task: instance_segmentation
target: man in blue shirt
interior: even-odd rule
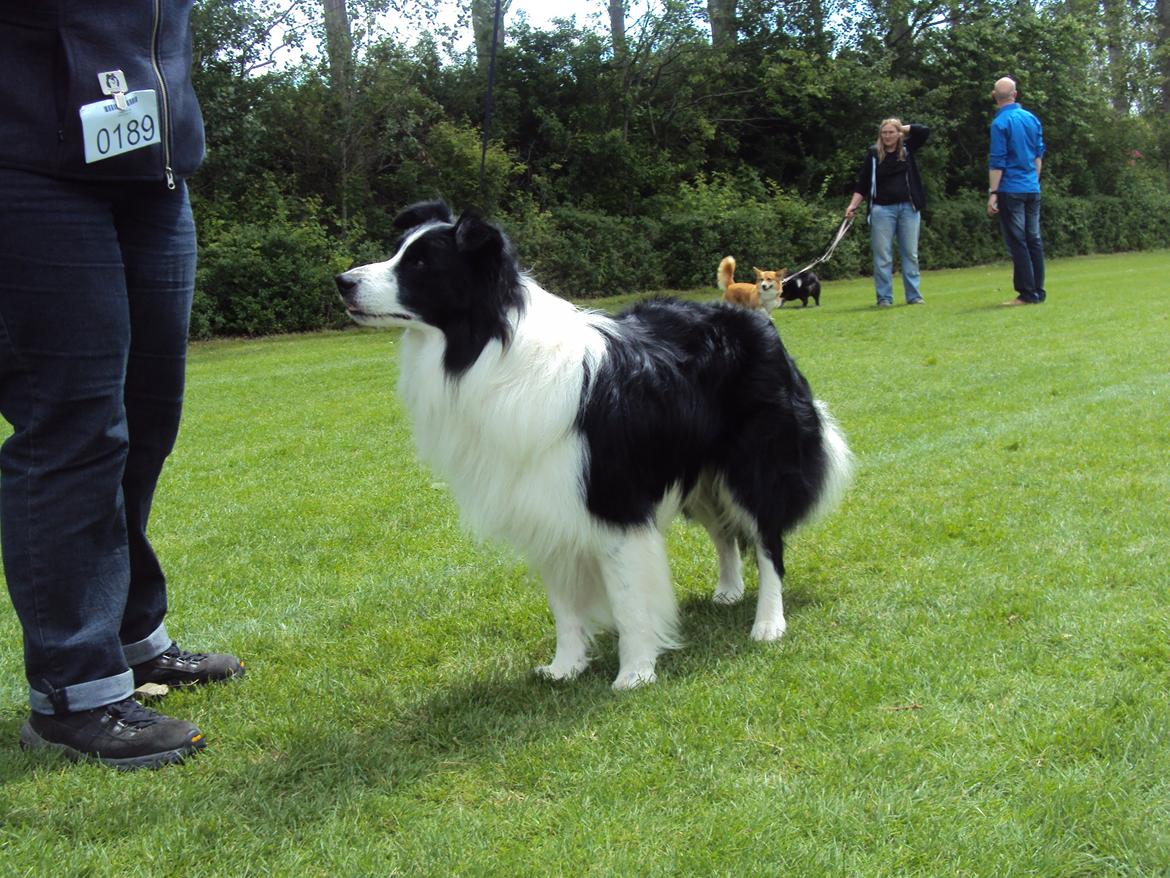
[[[1037,117],[1016,103],[1017,91],[1015,81],[1006,76],[995,83],[993,94],[997,107],[990,137],[988,215],[999,217],[1002,233],[1014,263],[1013,284],[1018,297],[1003,304],[1010,306],[1045,302],[1043,249],[1039,227],[1040,205],[1040,173],[1045,150],[1041,124]]]

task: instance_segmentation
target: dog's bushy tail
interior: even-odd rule
[[[717,274],[717,285],[720,290],[726,292],[728,286],[734,282],[734,276],[736,265],[735,259],[730,255],[724,257],[720,263]]]
[[[825,469],[823,481],[816,500],[804,523],[811,523],[827,515],[837,507],[843,498],[852,479],[853,467],[853,455],[839,426],[824,402],[816,400],[814,401],[821,424],[822,445],[825,457]]]

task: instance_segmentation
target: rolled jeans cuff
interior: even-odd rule
[[[31,688],[29,692],[29,703],[32,710],[38,713],[49,715],[60,712],[74,712],[93,709],[123,700],[131,695],[134,689],[133,672],[128,670],[120,674],[97,680],[71,685],[56,691],[50,695]]]
[[[133,644],[123,644],[123,651],[127,665],[131,667],[151,660],[159,656],[171,645],[172,641],[166,630],[165,623],[161,623],[155,631],[146,638]]]
[[[61,712],[74,712],[93,709],[122,700],[131,696],[135,688],[132,671],[128,670],[114,676],[67,686],[50,693],[44,693],[32,688],[28,691],[31,710],[40,713],[50,715]],[[164,652],[173,643],[163,623],[147,638],[132,644],[122,646],[127,666],[133,666],[151,660]]]

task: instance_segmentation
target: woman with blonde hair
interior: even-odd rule
[[[859,168],[852,198],[845,212],[847,217],[853,217],[863,198],[869,201],[868,217],[874,266],[874,280],[878,307],[890,307],[893,302],[893,241],[897,238],[906,304],[922,304],[923,300],[919,286],[918,245],[921,214],[925,206],[925,195],[914,155],[929,136],[929,129],[921,125],[906,125],[896,118],[888,118],[881,123],[876,143],[869,148]]]

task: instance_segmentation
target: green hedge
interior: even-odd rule
[[[236,220],[210,215],[198,223],[200,245],[191,324],[191,337],[251,336],[310,331],[344,324],[345,318],[332,277],[351,263],[327,228],[311,214],[294,219],[279,205],[264,218],[244,217]]]
[[[1041,229],[1046,254],[1054,257],[1153,249],[1170,247],[1170,194],[1141,189],[1126,197],[1115,196],[1081,197],[1046,195],[1042,198]],[[924,218],[920,240],[920,261],[923,268],[956,268],[988,263],[1008,259],[997,221],[986,215],[986,195],[972,192],[969,197],[953,199],[930,206]]]
[[[659,237],[658,224],[651,219],[618,217],[563,208],[551,212],[526,216],[517,222],[502,221],[516,248],[518,257],[540,283],[551,291],[565,296],[590,297],[632,292],[649,287],[643,279],[661,278],[663,267],[662,255],[642,243]]]
[[[750,280],[752,266],[796,270],[822,254],[838,228],[844,203],[807,204],[786,197],[739,205],[720,213],[672,212],[658,219],[613,217],[562,209],[506,223],[520,258],[543,286],[565,297],[586,298],[652,290],[714,288],[717,265],[724,254],[736,256],[739,280]],[[1170,247],[1170,194],[1145,189],[1126,197],[1096,197],[1044,196],[1041,221],[1046,253],[1053,257]],[[997,221],[987,216],[985,194],[972,193],[947,200],[935,199],[924,216],[919,250],[924,269],[962,268],[1008,259]],[[862,215],[830,260],[815,269],[826,280],[872,273],[867,222]]]
[[[749,202],[721,212],[676,211],[655,219],[643,217],[616,217],[567,209],[524,215],[504,222],[521,261],[546,289],[572,298],[589,298],[653,290],[715,288],[717,266],[725,254],[736,257],[738,279],[749,280],[752,268],[797,270],[824,252],[842,217],[838,212],[785,197],[763,202]],[[868,247],[854,232],[844,241],[831,262],[818,271],[827,278],[856,275],[868,257]]]
[[[564,208],[546,211],[524,208],[500,220],[512,238],[520,260],[544,287],[564,297],[584,298],[676,289],[714,288],[719,259],[729,254],[737,259],[739,280],[750,280],[751,267],[796,269],[822,254],[840,222],[845,201],[809,203],[779,191],[744,200],[712,187],[691,192],[676,203],[659,206],[658,217],[624,217]],[[344,247],[309,203],[290,211],[278,203],[266,215],[231,218],[204,206],[199,217],[200,257],[192,325],[192,337],[266,334],[312,330],[345,324],[331,276],[349,266],[377,258],[391,245],[354,237]],[[1170,194],[1151,187],[1138,187],[1122,196],[1094,197],[1044,196],[1042,228],[1047,255],[1062,256],[1170,247]],[[920,262],[925,269],[968,267],[1007,259],[996,221],[987,217],[981,192],[945,200],[935,199],[924,218],[920,243]],[[816,270],[826,280],[871,273],[867,225],[861,217],[831,260]]]

